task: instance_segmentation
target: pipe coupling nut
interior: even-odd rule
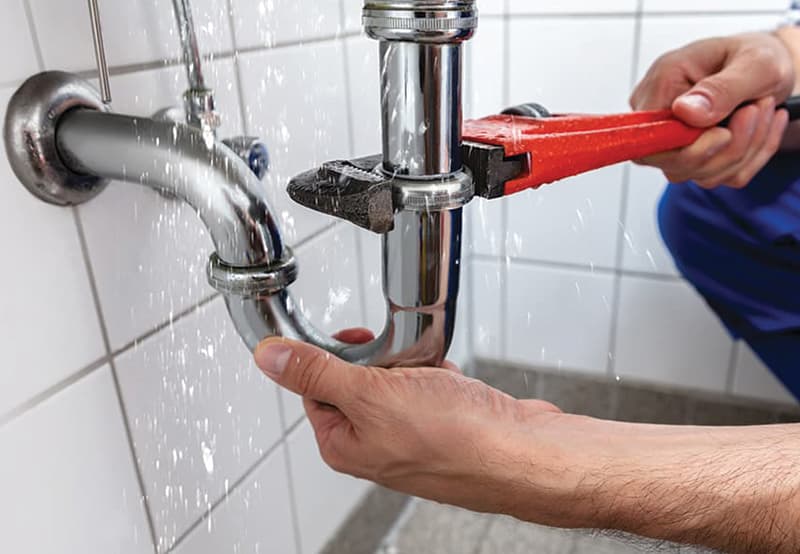
[[[419,212],[426,212],[450,210],[461,208],[470,202],[474,198],[475,192],[473,174],[466,167],[454,174],[436,179],[414,179],[394,178],[392,182],[393,202],[395,210],[401,210]]]
[[[234,267],[223,262],[216,253],[211,256],[207,269],[208,282],[213,288],[227,296],[236,296],[248,298],[275,294],[281,292],[291,285],[297,279],[298,271],[296,261],[290,249],[286,246],[284,250],[285,254],[282,259],[271,264],[247,267]]]
[[[474,0],[366,0],[363,12],[363,23],[366,33],[372,38],[384,41],[397,41],[438,44],[455,43],[467,40],[473,35],[478,23],[478,13]]]

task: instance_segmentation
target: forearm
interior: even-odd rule
[[[702,545],[733,553],[744,552],[800,553],[800,426],[785,426],[738,428],[712,428],[652,426],[583,420],[568,442],[577,446],[575,453],[564,458],[573,460],[570,477],[563,479],[564,487],[559,488],[554,480],[540,484],[550,497],[544,504],[562,503],[566,511],[557,510],[542,519],[541,505],[513,514],[528,520],[567,527],[593,527],[619,530],[658,539]]]

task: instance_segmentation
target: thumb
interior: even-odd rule
[[[367,370],[363,367],[350,364],[323,350],[308,344],[281,338],[269,338],[258,345],[254,354],[256,363],[265,374],[281,386],[305,398],[339,407],[351,397],[357,381]]]
[[[697,82],[690,90],[675,100],[672,109],[676,116],[687,124],[700,128],[710,127],[719,123],[731,114],[742,103],[759,99],[770,94],[775,87],[773,76],[757,63],[748,56],[740,55],[721,71]]]

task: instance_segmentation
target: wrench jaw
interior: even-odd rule
[[[350,160],[339,160],[327,162],[317,169],[303,173],[291,180],[287,190],[293,200],[307,208],[348,221],[364,229],[380,234],[385,234],[393,229],[395,216],[398,209],[407,208],[410,198],[407,193],[413,193],[413,183],[387,175],[381,168],[381,154]],[[529,156],[525,154],[507,157],[504,147],[469,141],[462,144],[464,164],[472,177],[474,189],[448,192],[457,205],[466,205],[474,195],[489,199],[499,198],[507,194],[506,183],[529,173]],[[457,189],[463,189],[462,184],[450,179]]]
[[[474,179],[475,195],[489,199],[496,199],[506,195],[506,183],[528,173],[530,169],[530,162],[528,154],[507,157],[503,146],[499,146],[471,141],[464,141],[462,151],[465,165],[471,169]]]
[[[349,160],[337,160],[324,163],[320,168],[305,172],[292,179],[289,183],[287,191],[294,201],[310,209],[348,221],[360,227],[379,234],[387,233],[394,228],[394,213],[392,180],[384,175],[380,169],[382,161],[382,154]]]

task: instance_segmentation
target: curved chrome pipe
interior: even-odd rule
[[[231,267],[242,267],[269,264],[284,257],[284,247],[280,232],[265,201],[260,182],[245,163],[223,144],[209,139],[199,130],[182,124],[79,109],[64,113],[58,125],[56,137],[58,151],[65,164],[75,172],[110,179],[138,182],[184,200],[194,208],[208,229],[220,259]]]
[[[234,287],[237,275],[245,275],[251,287],[253,272],[264,274],[284,263],[293,269],[290,251],[284,245],[257,178],[235,153],[219,142],[206,143],[202,131],[182,124],[78,109],[63,114],[56,133],[58,151],[66,166],[78,173],[139,183],[180,198],[192,206],[206,225],[217,250],[218,263],[210,269],[225,272]],[[266,336],[284,336],[313,343],[347,360],[386,366],[435,364],[442,362],[452,339],[459,278],[461,209],[438,212],[399,212],[394,230],[384,237],[384,288],[387,300],[388,321],[381,335],[367,345],[344,345],[316,329],[303,315],[286,287],[294,275],[283,282],[271,282],[264,292],[251,289],[224,290],[226,303],[238,332],[251,350]]]

